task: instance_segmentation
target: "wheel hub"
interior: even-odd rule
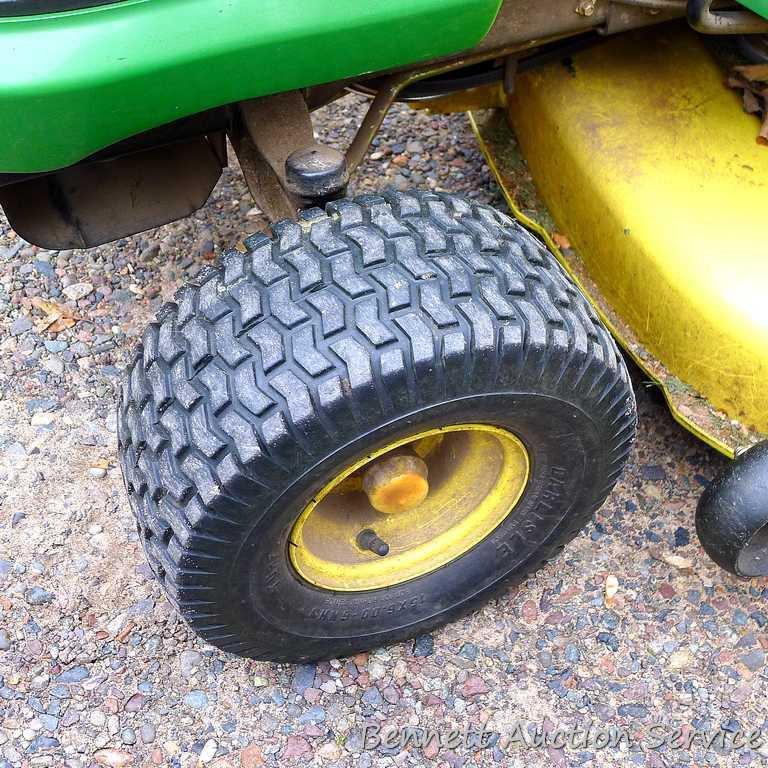
[[[492,426],[467,424],[430,430],[394,443],[355,462],[330,481],[304,509],[289,536],[289,558],[299,576],[318,587],[335,591],[360,591],[390,587],[425,574],[456,560],[486,538],[515,507],[527,483],[529,464],[526,448],[512,432]]]
[[[396,514],[412,510],[424,501],[429,492],[428,467],[424,460],[415,455],[397,454],[385,456],[372,462],[363,475],[362,486],[370,504],[378,511],[387,514]]]

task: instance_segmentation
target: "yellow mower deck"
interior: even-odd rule
[[[768,180],[768,148],[756,144],[757,121],[743,112],[738,96],[723,85],[724,71],[693,32],[673,25],[613,39],[574,56],[567,66],[560,62],[519,77],[507,112],[520,146],[498,112],[471,114],[482,147],[512,208],[542,235],[586,293],[621,343],[655,382],[662,386],[676,420],[729,457],[768,434]]]

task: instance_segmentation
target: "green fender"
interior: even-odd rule
[[[0,19],[0,172],[43,172],[66,166],[124,138],[205,109],[253,97],[338,80],[454,53],[474,46],[491,27],[501,0],[124,0],[118,3],[89,9],[38,16]]]
[[[768,19],[768,0],[740,0],[741,4]]]

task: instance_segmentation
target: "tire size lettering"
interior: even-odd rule
[[[426,596],[423,592],[386,605],[366,607],[360,611],[354,611],[348,608],[313,607],[309,612],[308,617],[317,621],[330,622],[342,621],[343,622],[372,620],[380,617],[396,615],[418,607],[426,602]]]

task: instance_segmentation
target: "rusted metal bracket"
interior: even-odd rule
[[[301,204],[298,198],[286,189],[285,162],[291,153],[314,144],[314,136],[308,107],[300,90],[283,93],[242,102],[237,105],[229,135],[250,191],[255,201],[271,221],[287,218],[295,218]]]
[[[303,207],[323,204],[343,193],[347,186],[348,176],[344,155],[333,148],[316,143],[307,102],[302,91],[293,91],[243,102],[236,105],[229,134],[251,194],[271,222],[286,218],[296,219],[298,211]]]
[[[295,157],[309,148],[318,147],[320,156],[331,149],[318,146],[315,142],[308,106],[300,90],[240,102],[235,109],[229,135],[251,194],[271,222],[284,218],[296,218],[297,211],[308,201],[298,193],[296,178],[286,179],[286,162],[291,155]],[[413,77],[408,72],[387,76],[371,104],[346,154],[346,165],[349,173],[359,165],[398,92]]]

